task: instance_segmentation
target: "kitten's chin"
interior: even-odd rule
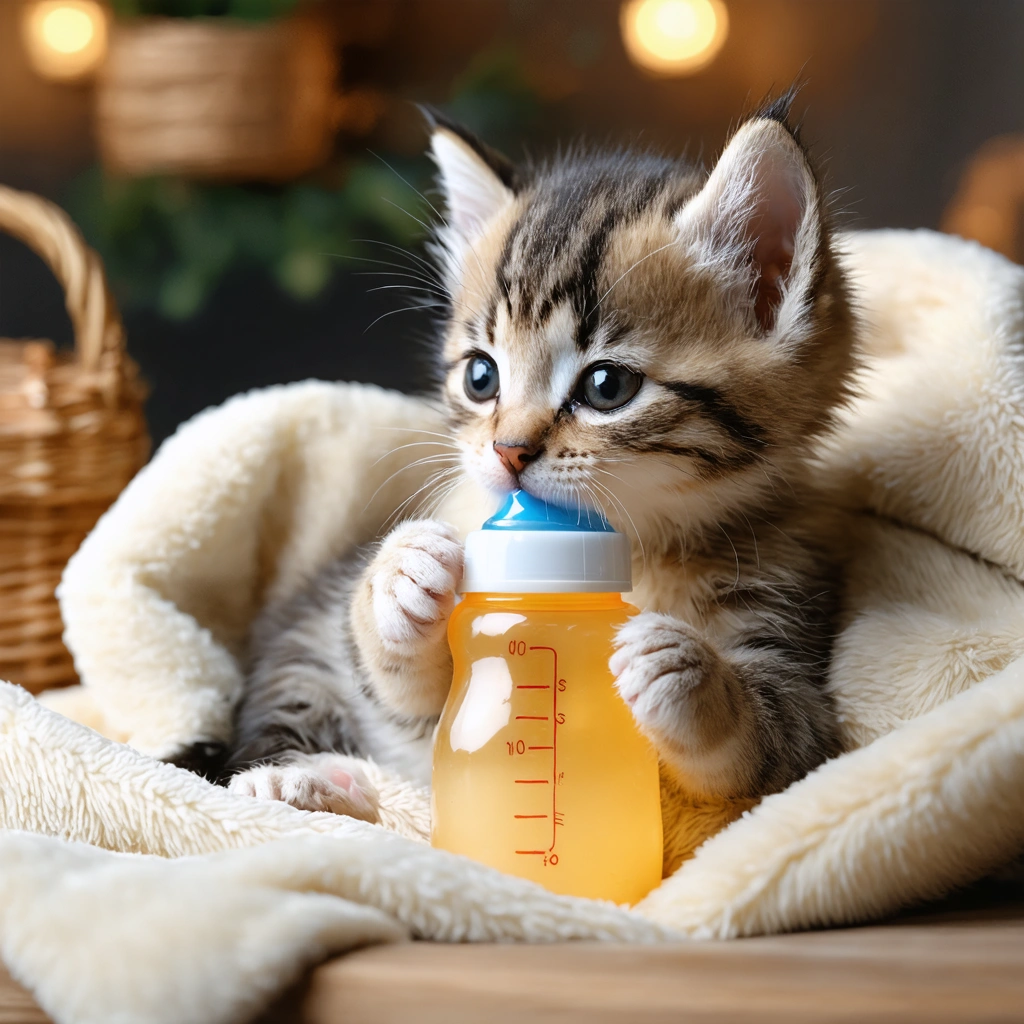
[[[488,464],[482,465],[474,460],[463,459],[463,468],[468,478],[483,489],[499,497],[503,497],[516,490],[521,488],[522,484],[510,473],[499,465],[493,465],[488,459]]]

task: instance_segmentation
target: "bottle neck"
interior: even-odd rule
[[[568,603],[579,610],[598,610],[622,608],[626,606],[621,594],[616,592],[600,593],[580,593],[576,592],[554,593],[474,593],[463,594],[462,604],[471,607],[486,608],[500,605],[504,608],[512,607],[535,609],[563,609]]]

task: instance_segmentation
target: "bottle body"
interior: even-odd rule
[[[433,845],[472,857],[508,873],[535,880],[554,892],[634,903],[661,881],[662,835],[657,756],[615,689],[608,665],[615,629],[636,611],[616,594],[552,594],[470,594],[455,608],[448,627],[454,665],[453,685],[435,738],[433,777]]]

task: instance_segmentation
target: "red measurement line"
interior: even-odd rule
[[[530,746],[526,749],[533,750],[554,750],[553,746],[547,745],[549,746]]]
[[[519,780],[513,780],[518,784],[548,784],[549,780],[545,779]]]
[[[548,716],[536,716],[518,715],[515,720],[531,720],[548,721]]]
[[[543,855],[548,851],[540,850],[516,850],[515,853],[519,855]]]
[[[513,816],[516,819],[546,819],[548,816],[545,814],[531,814],[529,815],[517,814]]]
[[[557,787],[558,777],[557,743],[558,713],[557,709],[559,677],[558,668],[558,652],[553,648],[541,645],[529,647],[531,651],[538,651],[542,650],[550,652],[553,656],[552,689],[552,773],[552,841],[548,853],[553,854],[557,840],[557,834],[556,827],[558,823],[559,814],[557,809],[558,791]]]
[[[550,689],[550,685],[517,685],[517,689],[526,689],[543,690]]]

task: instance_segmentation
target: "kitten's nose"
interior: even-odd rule
[[[492,446],[508,469],[515,474],[521,473],[527,464],[537,458],[541,451],[540,447],[524,445],[516,442],[506,443],[494,441]]]

